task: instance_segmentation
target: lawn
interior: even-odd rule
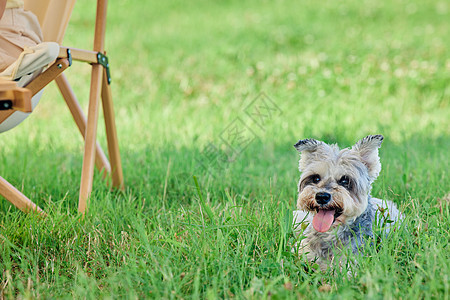
[[[97,171],[88,210],[84,221],[76,214],[83,148],[80,135],[55,85],[49,86],[34,113],[20,126],[0,136],[0,174],[49,213],[45,220],[21,212],[0,198],[0,298],[164,298],[168,299],[229,298],[346,298],[371,299],[450,298],[450,254],[449,243],[450,207],[449,155],[450,143],[450,4],[446,1],[371,1],[240,1],[235,0],[153,1],[110,1],[106,45],[111,66],[112,84],[126,187],[124,192],[109,191]],[[383,134],[385,138],[380,153],[383,168],[371,195],[396,202],[406,217],[401,227],[358,259],[357,275],[348,277],[345,269],[322,272],[289,252],[295,240],[291,225],[291,214],[296,205],[299,156],[293,146],[299,139],[314,138],[348,147],[367,134]],[[64,45],[80,48],[92,48],[94,8],[90,0],[78,0],[67,32]],[[89,91],[89,66],[74,64],[67,74],[85,108]],[[98,135],[103,146],[105,139],[101,122]]]

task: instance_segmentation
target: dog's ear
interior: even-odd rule
[[[378,153],[378,150],[381,146],[383,139],[383,135],[369,135],[356,143],[352,148],[360,156],[361,160],[368,169],[369,177],[371,181],[374,181],[378,176],[381,169],[381,165]]]
[[[316,161],[325,156],[328,155],[331,149],[327,144],[321,141],[318,141],[314,139],[303,139],[305,140],[300,140],[293,146],[301,153],[301,157],[299,163],[299,168],[300,172],[303,172],[308,164],[312,161]]]
[[[311,152],[315,151],[320,144],[323,144],[323,142],[315,140],[316,139],[303,139],[305,140],[300,140],[293,146],[300,152],[307,151]]]

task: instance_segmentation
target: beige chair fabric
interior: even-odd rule
[[[77,0],[24,0],[24,8],[33,12],[37,17],[41,26],[44,38],[44,41],[56,42],[61,45],[65,32],[70,19],[71,14],[76,1]]]

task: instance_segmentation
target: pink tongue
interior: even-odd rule
[[[314,216],[312,223],[313,226],[316,231],[321,232],[325,232],[329,230],[334,220],[334,218],[335,210],[322,210],[320,209],[318,213]]]

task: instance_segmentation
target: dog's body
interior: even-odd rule
[[[358,253],[364,242],[365,237],[372,237],[374,223],[384,226],[388,232],[390,226],[401,217],[399,212],[394,203],[370,197],[371,186],[381,170],[378,154],[378,150],[383,139],[381,135],[365,137],[350,149],[340,149],[335,145],[328,145],[322,142],[310,139],[299,141],[295,146],[301,154],[299,168],[302,173],[299,184],[299,195],[297,203],[298,211],[294,211],[294,227],[299,234],[304,227],[303,234],[305,238],[301,240],[299,252],[309,260],[318,262],[323,270],[343,248],[350,247],[353,253]],[[306,228],[300,224],[307,224]]]

